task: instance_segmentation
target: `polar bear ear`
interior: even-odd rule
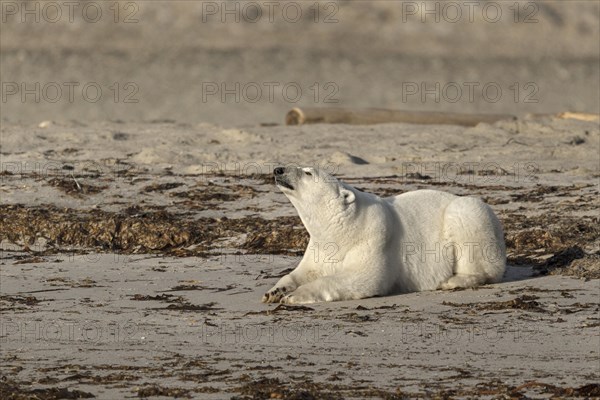
[[[340,192],[341,195],[344,201],[345,206],[346,205],[349,205],[353,203],[355,200],[355,195],[353,191],[346,189],[342,189]]]

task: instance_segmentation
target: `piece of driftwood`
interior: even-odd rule
[[[585,121],[595,122],[599,122],[600,120],[600,115],[598,114],[583,113],[573,112],[565,112],[557,114],[557,117],[563,119],[573,119]]]
[[[493,123],[500,120],[515,120],[516,116],[505,114],[467,114],[444,112],[409,111],[369,108],[359,109],[323,107],[325,108],[293,108],[286,114],[286,125],[298,125],[316,123],[325,123],[334,124],[341,123],[346,124],[361,125],[389,123],[434,124],[474,126],[480,123]]]

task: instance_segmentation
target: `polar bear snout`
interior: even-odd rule
[[[289,175],[284,167],[278,167],[274,169],[273,173],[275,177],[275,183],[281,188],[285,188],[290,190],[294,190],[294,186],[291,181]]]

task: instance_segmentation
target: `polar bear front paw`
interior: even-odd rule
[[[308,290],[303,290],[301,287],[293,292],[283,297],[280,302],[284,304],[308,304],[318,302],[323,300],[318,297],[314,295]]]
[[[263,303],[276,303],[281,301],[284,296],[288,293],[288,289],[284,286],[282,287],[275,287],[271,289],[266,293],[263,295],[262,300]]]

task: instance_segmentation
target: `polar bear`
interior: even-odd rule
[[[503,231],[499,221],[489,206],[476,197],[461,197],[437,190],[419,190],[385,198],[363,192],[346,184],[317,168],[278,167],[274,169],[275,183],[295,207],[310,236],[309,244],[302,260],[292,272],[284,276],[262,298],[262,302],[303,303],[358,299],[397,293],[476,286],[500,281],[505,270],[506,254]]]

